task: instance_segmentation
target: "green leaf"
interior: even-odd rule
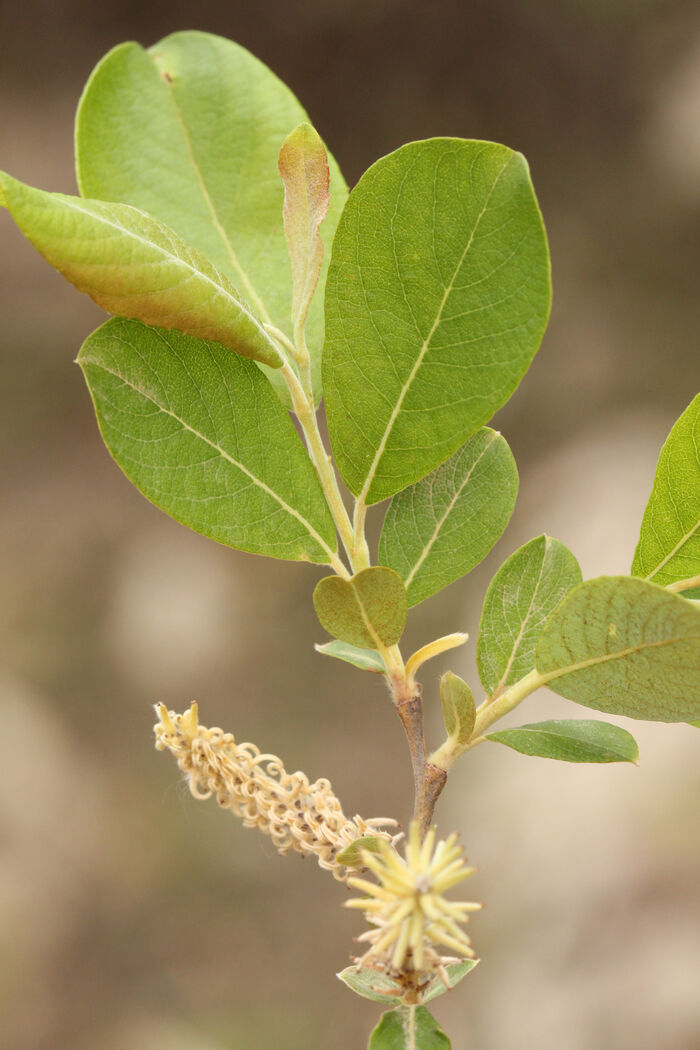
[[[442,677],[440,683],[440,694],[444,723],[449,737],[454,739],[455,743],[460,746],[467,744],[473,732],[476,716],[476,707],[472,691],[468,684],[452,672],[447,671]]]
[[[325,148],[316,131],[307,123],[302,123],[286,138],[279,155],[278,168],[284,185],[285,195],[283,212],[285,233],[291,263],[293,282],[292,321],[295,326],[304,324],[319,280],[324,253],[324,246],[319,230],[327,214],[329,202],[329,166]]]
[[[399,1005],[401,1001],[400,997],[395,994],[399,990],[393,980],[382,973],[368,967],[357,970],[355,966],[350,966],[335,975],[352,990],[361,997],[388,1005]]]
[[[351,645],[345,642],[336,640],[322,645],[316,644],[315,649],[319,653],[342,660],[360,669],[380,673],[385,673],[385,666],[381,657],[378,653]]]
[[[640,536],[631,570],[632,575],[644,578],[663,586],[700,575],[700,396],[698,394],[674,425],[661,451],[652,492],[643,517]]]
[[[384,1014],[378,1025],[371,1034],[368,1050],[450,1050],[450,1041],[424,1006],[409,1006],[396,1009]]]
[[[337,229],[326,288],[326,339],[323,368],[329,430],[336,459],[350,491],[373,504],[414,483],[452,455],[513,393],[538,348],[548,319],[550,300],[549,258],[544,228],[524,157],[494,143],[445,138],[410,143],[372,165],[351,193]]]
[[[487,739],[501,743],[525,755],[582,763],[605,763],[621,761],[636,763],[639,757],[637,744],[632,735],[620,727],[603,722],[587,720],[562,720],[541,722],[487,734]]]
[[[447,461],[413,486],[394,496],[387,511],[379,543],[379,560],[399,573],[407,589],[409,606],[413,606],[468,573],[486,556],[503,532],[513,511],[518,487],[518,476],[514,458],[504,438],[490,428],[481,428]]]
[[[354,965],[335,975],[357,994],[364,998],[390,1006],[401,1006],[401,990],[390,977],[369,967],[362,968],[358,971]],[[443,981],[437,976],[433,977],[421,994],[421,1003],[427,1003],[440,996],[453,988],[478,964],[478,960],[471,959],[448,965],[446,969],[450,982],[450,988],[446,987]]]
[[[446,969],[450,982],[450,988],[447,988],[441,978],[437,976],[433,978],[428,987],[422,994],[421,998],[423,1003],[429,1002],[455,987],[465,976],[475,968],[479,961],[478,959],[468,959],[461,962],[448,965]]]
[[[403,632],[407,616],[406,592],[400,578],[393,570],[383,567],[373,567],[364,570],[349,580],[334,576],[324,577],[316,586],[313,597],[315,610],[321,625],[333,636],[352,645],[368,649],[394,645],[398,642]]]
[[[372,853],[377,853],[381,851],[381,843],[385,840],[377,836],[363,836],[355,840],[336,855],[336,860],[342,864],[353,867],[362,867],[364,863],[362,857],[362,851],[365,850]]]
[[[689,722],[690,725],[695,727],[700,728],[700,720],[696,721],[693,721]]]
[[[199,252],[158,221],[131,206],[110,204],[42,191],[26,186],[0,171],[0,182],[15,222],[49,263],[108,312],[221,343],[230,349],[278,368],[282,362],[276,347],[229,281]]]
[[[477,660],[480,679],[488,695],[492,695],[519,680],[535,667],[535,649],[540,632],[547,619],[567,593],[581,581],[581,571],[575,558],[564,545],[548,536],[543,535],[530,541],[513,553],[499,569],[489,585],[482,610],[477,648]]]
[[[336,549],[335,530],[318,481],[290,417],[255,364],[213,343],[115,318],[94,332],[82,346],[78,359],[93,398],[101,432],[108,449],[132,482],[156,505],[190,528],[229,546],[274,557],[328,563]]]
[[[277,168],[279,149],[290,132],[309,117],[289,89],[261,62],[238,44],[210,34],[189,30],[168,36],[147,51],[135,43],[122,44],[108,53],[93,72],[83,94],[76,118],[76,154],[79,189],[84,196],[133,204],[160,219],[205,254],[238,288],[264,323],[272,323],[291,337],[292,287],[282,219],[283,191]],[[333,234],[348,191],[336,162],[330,157],[330,208],[321,233],[327,247],[319,287],[322,293]],[[322,294],[318,294],[311,308],[307,328],[316,396],[320,398],[320,352],[323,340]],[[276,389],[287,397],[279,376],[272,374]]]
[[[545,625],[537,646],[537,669],[552,690],[582,705],[605,712],[661,722],[690,721],[700,717],[700,611],[695,604],[652,583],[623,576],[598,578],[581,584],[572,591]]]

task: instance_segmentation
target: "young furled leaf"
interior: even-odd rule
[[[499,569],[489,585],[482,610],[477,648],[477,660],[480,679],[488,695],[493,695],[522,678],[535,667],[535,649],[540,632],[547,619],[567,593],[581,581],[581,571],[573,554],[559,541],[543,535],[530,541],[513,553]]]
[[[177,332],[168,332],[124,319],[112,319],[92,334],[85,342],[78,357],[96,408],[99,426],[108,449],[132,482],[157,506],[197,532],[240,550],[293,560],[307,560],[325,564],[332,562],[337,546],[335,531],[318,479],[289,416],[260,370],[251,362],[216,343],[198,340]]]
[[[316,586],[313,596],[315,610],[321,624],[328,633],[341,640],[362,648],[375,649],[396,644],[402,635],[407,616],[407,606],[405,589],[399,577],[393,570],[383,567],[373,567],[362,571],[349,580],[334,576],[323,578]]]
[[[450,1041],[435,1020],[424,1006],[403,1006],[384,1014],[380,1022],[371,1034],[368,1050],[450,1050]]]
[[[505,147],[486,142],[441,138],[410,143],[371,166],[350,194],[335,236],[326,290],[326,337],[323,366],[329,432],[337,463],[349,489],[365,503],[374,504],[413,484],[451,456],[513,393],[538,348],[548,319],[550,303],[549,259],[544,228],[524,157]]]
[[[481,428],[448,460],[416,484],[394,496],[386,513],[379,543],[379,561],[400,573],[407,590],[409,606],[413,606],[469,572],[486,556],[503,532],[513,511],[518,487],[518,474],[513,456],[504,438],[489,428]]]
[[[185,30],[166,37],[147,50],[135,43],[123,43],[108,53],[95,68],[85,88],[76,117],[76,162],[79,190],[86,197],[131,204],[155,216],[205,254],[238,289],[263,323],[271,323],[290,337],[292,288],[282,219],[283,191],[277,168],[279,150],[286,137],[308,117],[298,100],[270,69],[239,44],[209,33]],[[323,290],[333,234],[347,196],[347,187],[336,163],[330,156],[330,205],[321,235],[326,245],[318,292],[311,306],[306,326],[316,398],[321,396],[320,356],[324,333]],[[289,397],[280,375],[269,373],[277,392],[286,402]]]
[[[601,577],[579,584],[560,605],[544,626],[537,645],[536,666],[546,685],[555,692],[582,705],[605,712],[661,722],[690,721],[700,717],[700,610],[695,604],[652,583],[629,577]]]
[[[540,757],[578,763],[607,763],[621,761],[636,763],[639,756],[636,742],[629,732],[619,727],[605,722],[587,720],[553,720],[506,729],[487,734],[487,739],[501,743],[524,755]]]
[[[324,246],[319,230],[327,214],[329,203],[329,173],[328,158],[322,141],[312,126],[302,122],[286,139],[280,152],[278,165],[285,191],[283,215],[285,232],[291,264],[293,281],[292,322],[294,327],[304,326],[311,302],[319,280],[324,253]]]
[[[216,270],[207,258],[156,219],[128,205],[112,204],[33,189],[0,172],[0,180],[12,218],[41,254],[72,283],[110,313],[217,342],[231,350],[276,368],[283,364],[275,344],[227,278]]]
[[[452,672],[447,672],[441,677],[440,688],[440,694],[444,723],[449,737],[453,738],[455,744],[460,747],[468,743],[474,728],[476,716],[476,707],[472,691],[468,684]]]
[[[631,570],[632,574],[663,586],[700,576],[700,393],[694,399],[673,427],[661,451],[652,492],[643,517],[640,536]]]

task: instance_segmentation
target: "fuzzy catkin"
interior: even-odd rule
[[[351,820],[345,816],[328,780],[320,779],[311,783],[304,772],[287,773],[280,759],[274,755],[261,753],[255,744],[237,743],[233,735],[217,727],[208,728],[199,724],[196,704],[183,714],[168,711],[162,704],[157,706],[159,721],[154,728],[157,750],[168,750],[174,755],[194,797],[204,799],[215,796],[220,806],[230,810],[241,819],[245,827],[257,828],[270,836],[281,854],[294,850],[302,855],[315,855],[321,868],[332,872],[336,879],[344,882],[353,870],[336,861],[337,854],[360,837],[371,835],[391,840],[390,834],[377,829],[383,826],[395,826],[395,821],[381,818],[366,821],[357,815]]]

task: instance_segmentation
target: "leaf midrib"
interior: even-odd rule
[[[228,462],[239,470],[263,491],[279,503],[283,510],[301,523],[309,534],[329,557],[329,562],[333,561],[334,553],[308,520],[289,504],[277,493],[218,444],[191,426],[175,412],[165,407],[153,397],[128,380],[124,376],[89,357],[84,357],[84,362],[117,379],[140,396],[154,405],[157,409],[173,419],[194,436],[209,446]]]
[[[251,299],[268,325],[273,323],[262,299],[255,288],[247,272],[243,267],[219,217],[200,168],[195,158],[192,141],[181,111],[175,96],[173,84],[160,75],[160,69],[158,72],[166,87],[166,90],[171,101],[190,161],[206,207],[210,214],[215,228],[223,243],[230,257],[232,264],[239,274]],[[154,58],[154,65],[158,68]]]
[[[698,634],[687,634],[677,637],[663,639],[653,642],[647,642],[625,648],[614,653],[606,654],[583,661],[547,672],[538,672],[541,679],[541,686],[557,678],[595,666],[640,653],[648,649],[674,645],[688,641],[700,641],[700,630]]]
[[[279,359],[279,353],[257,318],[248,310],[243,302],[237,299],[224,286],[180,256],[127,228],[117,221],[112,221],[102,214],[98,215],[79,206],[75,199],[60,194],[64,204],[71,209],[117,231],[152,250],[154,249],[177,266],[184,268],[192,274],[210,284],[218,293],[222,294],[234,304],[240,312],[244,314],[258,330],[265,341],[275,352]],[[141,210],[130,205],[116,205],[116,206],[130,209],[139,215],[157,223],[156,219]],[[193,246],[188,245],[192,250],[197,251]],[[165,229],[171,232],[168,227],[163,224]]]
[[[442,315],[458,275],[471,248],[479,226],[486,212],[496,187],[507,167],[512,163],[517,154],[511,154],[508,158],[495,178],[480,212],[477,217],[463,252],[445,290],[432,326],[422,345],[415,362],[400,392],[390,416],[364,483],[357,500],[361,504],[365,503],[379,464],[384,454],[391,431],[401,410],[401,407],[429,349],[431,341],[440,323]]]
[[[405,581],[405,587],[408,588],[421,566],[428,556],[438,537],[446,521],[481,460],[498,436],[495,431],[492,436],[470,468],[449,504],[447,509],[435,528],[432,535],[426,544]]]

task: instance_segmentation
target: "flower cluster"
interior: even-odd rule
[[[347,906],[362,910],[372,928],[357,939],[370,945],[355,961],[358,969],[367,966],[399,979],[404,975],[428,977],[437,973],[449,988],[446,966],[463,958],[475,958],[471,943],[460,924],[467,922],[469,913],[481,909],[481,904],[470,902],[457,903],[446,899],[443,894],[474,872],[466,865],[455,833],[435,844],[435,828],[430,828],[422,842],[419,824],[414,821],[411,825],[405,851],[405,859],[399,856],[391,843],[382,840],[376,853],[362,851],[362,862],[377,878],[377,883],[355,876],[348,878],[348,884],[368,895],[345,902]],[[446,947],[458,957],[446,957],[440,953]]]
[[[303,855],[315,854],[321,867],[332,872],[337,879],[346,880],[349,869],[336,860],[337,854],[363,836],[372,835],[391,843],[391,836],[378,828],[395,826],[395,821],[380,818],[366,821],[357,815],[351,820],[345,816],[328,780],[320,779],[312,783],[303,772],[287,773],[280,759],[272,754],[262,754],[254,744],[237,743],[233,735],[218,728],[207,728],[199,724],[196,703],[185,714],[177,714],[161,704],[156,707],[159,720],[154,728],[157,750],[168,749],[176,758],[194,797],[204,799],[215,796],[220,806],[231,810],[248,827],[256,827],[271,837],[277,849],[283,854],[293,850]]]

